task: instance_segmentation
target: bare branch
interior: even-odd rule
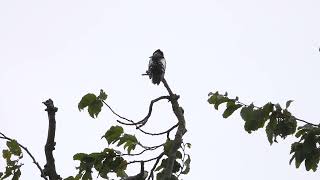
[[[164,152],[162,152],[159,156],[146,160],[137,160],[128,162],[127,165],[135,163],[139,163],[144,162],[144,163],[149,162],[154,160],[159,159],[164,155]]]
[[[115,112],[104,100],[103,102],[110,110],[111,112],[120,118],[126,121],[128,121],[126,122],[122,122],[124,121],[117,120],[117,122],[121,124],[126,125],[136,126],[136,129],[140,129],[146,123],[150,117],[152,113],[153,104],[163,99],[170,99],[170,96],[161,96],[155,99],[150,102],[148,114],[147,113],[146,117],[141,120],[137,122],[135,122],[132,120],[124,117]],[[152,133],[149,133],[142,130],[139,130],[142,132],[146,134],[153,135]],[[163,133],[164,134],[168,132]],[[126,123],[128,122],[129,122],[130,123]]]
[[[56,106],[55,108],[53,102],[50,98],[46,101],[42,103],[45,104],[47,108],[45,110],[48,114],[49,124],[47,141],[45,147],[45,151],[47,163],[46,164],[44,167],[44,175],[49,177],[50,180],[61,180],[62,178],[57,174],[55,166],[55,161],[53,155],[53,150],[55,149],[55,145],[56,143],[54,142],[56,126],[55,115],[58,109]]]
[[[41,177],[46,180],[48,180],[45,176],[43,171],[41,167],[32,154],[27,148],[28,147],[26,147],[21,144],[17,142],[20,147],[27,153],[32,160],[35,165],[36,165],[39,170],[41,174]],[[6,139],[4,140],[12,141],[13,139],[8,137],[2,133],[0,131],[0,139]]]
[[[162,144],[155,146],[150,147],[142,145],[142,144],[138,142],[138,146],[139,144],[144,150],[139,153],[133,154],[122,154],[122,156],[135,156],[143,154],[145,152],[150,150],[151,151],[163,146],[165,144]]]
[[[145,124],[148,120],[151,115],[153,106],[154,103],[160,100],[165,99],[170,99],[170,96],[161,96],[157,98],[153,100],[152,100],[149,106],[149,111],[146,117],[140,121],[141,123],[142,124],[137,127],[138,129],[144,125],[145,125]]]

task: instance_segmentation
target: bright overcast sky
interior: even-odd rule
[[[45,165],[44,145],[46,140],[48,119],[42,101],[52,98],[59,109],[57,113],[56,149],[54,153],[58,173],[63,177],[75,175],[77,163],[72,160],[73,153],[82,152],[88,153],[101,150],[107,146],[106,142],[99,139],[111,125],[116,125],[116,117],[105,107],[97,119],[91,119],[87,113],[78,111],[77,104],[83,95],[89,92],[97,93],[103,88],[109,95],[107,102],[120,114],[132,119],[140,119],[146,115],[150,100],[167,93],[164,87],[153,85],[149,79],[140,75],[145,72],[150,55],[158,48],[164,51],[167,62],[166,78],[173,91],[181,96],[180,103],[185,110],[188,131],[183,141],[192,143],[191,155],[192,159],[190,174],[182,179],[268,180],[272,179],[311,180],[319,179],[320,172],[306,172],[303,163],[299,169],[289,165],[290,144],[296,140],[291,137],[270,147],[263,129],[248,135],[243,128],[244,123],[238,112],[226,120],[221,117],[223,110],[217,111],[207,103],[207,94],[211,91],[227,91],[231,97],[239,96],[243,102],[261,105],[269,101],[283,103],[290,99],[295,99],[290,109],[294,115],[311,122],[318,123],[320,94],[319,78],[320,54],[318,50],[320,43],[320,2],[316,0],[269,0],[265,1],[249,0],[174,1],[170,0],[157,1],[143,0],[108,0],[100,1],[66,0],[47,1],[39,0],[19,1],[0,1],[0,131],[26,145],[39,161],[41,165]],[[168,102],[163,101],[156,105],[155,112],[144,129],[155,132],[165,130],[176,122]],[[38,170],[25,154],[22,180],[41,179]],[[142,143],[150,146],[160,144],[164,138],[146,137],[128,127],[126,131],[136,135]],[[156,156],[159,152],[142,156],[146,158]],[[5,162],[0,160],[0,172],[4,167]],[[131,168],[129,172],[133,174],[140,170]],[[5,148],[5,142],[0,142],[0,149]]]

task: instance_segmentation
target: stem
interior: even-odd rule
[[[20,147],[27,153],[32,160],[35,165],[36,165],[39,170],[41,174],[41,177],[46,180],[48,180],[47,177],[44,176],[44,173],[41,167],[32,154],[27,148],[28,147],[26,147],[21,144],[17,142]],[[3,139],[10,141],[14,140],[13,139],[8,137],[2,133],[0,131],[0,136],[1,134],[0,138]]]

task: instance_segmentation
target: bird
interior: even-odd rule
[[[155,84],[159,85],[162,80],[163,80],[165,72],[166,66],[166,60],[165,60],[163,52],[159,49],[157,50],[156,50],[150,58],[147,72],[146,72],[149,76],[150,79],[152,79],[152,83]]]

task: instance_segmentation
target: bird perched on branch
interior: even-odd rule
[[[146,73],[148,74],[150,79],[152,79],[152,83],[155,84],[159,85],[162,80],[164,77],[166,66],[166,61],[164,57],[163,52],[159,49],[157,50],[156,50],[150,58],[151,58],[149,61],[148,69]]]

